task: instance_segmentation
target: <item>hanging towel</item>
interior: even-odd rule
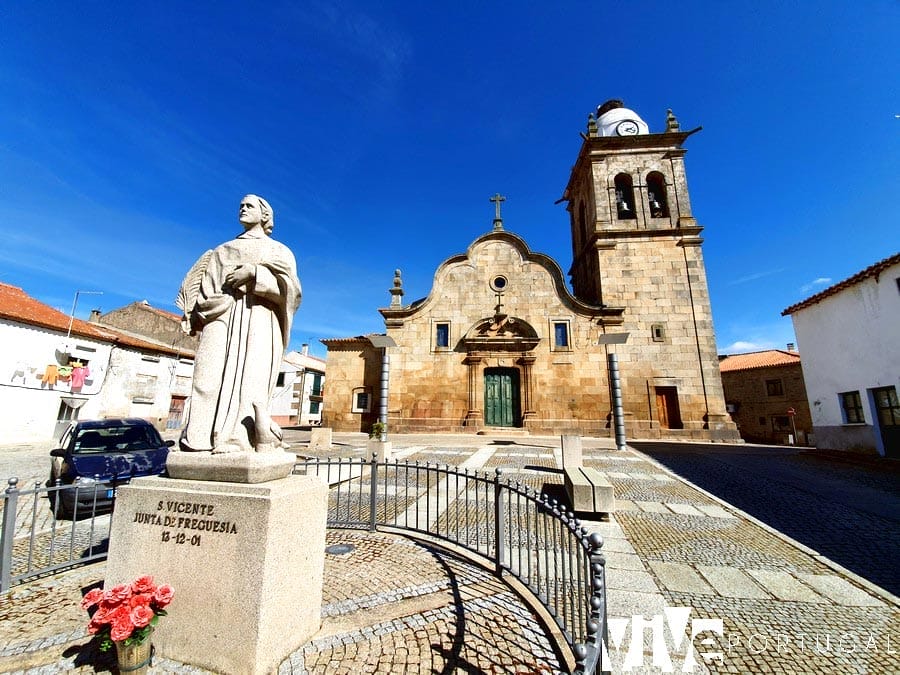
[[[72,391],[79,390],[83,387],[85,380],[90,374],[89,367],[81,367],[79,366],[72,369],[71,378],[71,387]]]
[[[58,366],[54,364],[47,365],[41,382],[50,386],[55,386],[58,378]]]

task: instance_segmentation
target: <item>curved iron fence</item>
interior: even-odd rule
[[[517,482],[503,480],[500,468],[492,474],[438,464],[398,461],[379,462],[373,459],[311,459],[298,465],[298,471],[321,476],[332,486],[329,492],[328,527],[369,528],[390,527],[408,530],[456,544],[491,561],[497,575],[510,574],[526,586],[553,618],[573,653],[577,673],[592,673],[600,669],[601,641],[606,639],[606,604],[605,561],[601,552],[602,540],[598,534],[590,534],[575,516],[549,497]]]
[[[329,484],[328,527],[376,530],[380,527],[398,528],[453,543],[492,562],[496,575],[511,574],[528,589],[552,617],[571,650],[577,673],[591,673],[601,670],[601,646],[606,640],[606,599],[605,566],[600,535],[591,533],[562,505],[526,485],[503,478],[499,468],[492,474],[438,464],[396,461],[381,462],[373,459],[310,459],[295,466],[295,472],[321,475]],[[2,535],[0,539],[0,592],[6,592],[13,584],[106,558],[111,522],[110,514],[98,513],[97,500],[67,521],[57,519],[47,502],[56,503],[61,486],[46,487],[40,483],[22,490],[12,477],[3,495]]]

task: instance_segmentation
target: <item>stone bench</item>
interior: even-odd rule
[[[615,508],[615,500],[613,486],[604,474],[594,468],[584,467],[565,468],[565,488],[574,511],[588,513],[612,513]]]

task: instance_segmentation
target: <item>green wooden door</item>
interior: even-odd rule
[[[485,372],[485,424],[491,426],[518,426],[520,417],[519,404],[519,374],[516,368],[487,368]]]
[[[900,456],[900,401],[894,386],[873,389],[878,425],[882,438],[885,456],[895,458]]]

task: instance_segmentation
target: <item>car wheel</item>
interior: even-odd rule
[[[66,508],[59,488],[56,488],[57,475],[51,470],[51,476],[47,483],[48,489],[47,495],[51,512],[56,519],[67,519],[71,517],[71,513]]]

